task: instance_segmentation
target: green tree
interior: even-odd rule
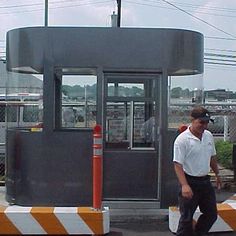
[[[171,92],[171,97],[174,98],[180,98],[182,95],[182,88],[180,87],[176,87],[172,89]]]

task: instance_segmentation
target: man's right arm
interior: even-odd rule
[[[185,175],[185,173],[184,173],[182,165],[179,163],[174,161],[174,168],[178,179],[180,184],[181,184],[182,192],[182,196],[186,198],[191,199],[193,195],[193,194],[192,190],[187,181]]]

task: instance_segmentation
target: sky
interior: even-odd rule
[[[212,59],[206,61],[215,63],[234,64],[232,65],[204,64],[204,73],[199,80],[189,83],[186,81],[192,81],[191,78],[173,78],[173,85],[190,86],[202,86],[206,89],[215,89],[219,88],[236,91],[236,0],[175,0],[171,1],[163,0],[122,0],[121,19],[121,27],[168,28],[175,28],[191,30],[201,32],[204,36],[204,47],[205,57]],[[49,15],[48,22],[49,26],[86,26],[111,27],[111,15],[113,11],[117,12],[117,7],[116,0],[48,0],[49,4]],[[0,0],[0,56],[4,56],[6,32],[15,28],[35,26],[44,26],[44,0]],[[220,56],[214,56],[215,53]]]

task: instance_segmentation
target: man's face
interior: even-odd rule
[[[205,121],[200,119],[194,119],[192,122],[192,128],[194,131],[195,132],[201,134],[203,133],[206,128],[207,130],[207,128],[209,121]]]

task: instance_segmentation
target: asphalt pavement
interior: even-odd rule
[[[109,234],[107,235],[112,236],[155,236],[165,236],[163,235],[168,236],[174,235],[169,231],[168,226],[168,221],[167,219],[165,220],[158,220],[155,222],[149,222],[141,221],[143,222],[138,221],[134,222],[112,223],[111,224],[111,230]]]
[[[111,229],[109,234],[106,235],[113,236],[171,236],[175,235],[169,230],[168,223],[169,225],[168,219],[168,215],[167,215],[161,219],[153,220],[154,219],[149,220],[149,219],[138,220],[132,219],[134,220],[126,220],[124,217],[124,221],[116,222],[111,222]],[[216,191],[216,194],[217,202],[220,203],[226,200],[234,194],[235,193],[230,191],[223,189],[225,190]],[[209,233],[209,236],[236,236],[236,231],[232,232],[227,232]]]
[[[159,220],[155,222],[135,222],[129,223],[131,222],[124,223],[111,223],[111,230],[109,234],[106,235],[113,236],[173,236],[174,234],[169,230],[168,225],[168,220],[163,220],[161,221]],[[223,233],[209,233],[209,236],[236,236],[236,232],[225,232]]]

